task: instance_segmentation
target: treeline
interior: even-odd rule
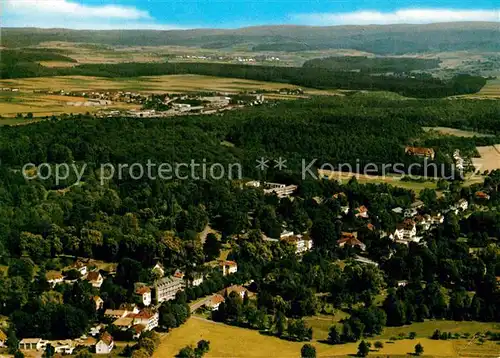
[[[441,97],[478,92],[485,85],[486,81],[483,77],[466,75],[459,75],[447,81],[433,78],[403,78],[392,76],[373,76],[369,74],[336,71],[322,68],[259,66],[210,63],[133,63],[111,64],[84,64],[70,68],[46,68],[38,66],[31,62],[2,67],[0,74],[0,78],[17,78],[64,75],[77,75],[111,77],[127,77],[180,74],[191,74],[265,81],[279,82],[320,89],[373,90],[379,90],[395,92],[405,96],[426,98]]]
[[[376,73],[398,72],[396,73],[408,72],[416,70],[425,70],[439,67],[440,59],[409,58],[389,57],[371,57],[371,58],[364,56],[334,56],[336,57],[319,58],[306,61],[303,65],[303,67],[310,68],[324,68],[339,71],[353,71],[357,70],[361,72]]]

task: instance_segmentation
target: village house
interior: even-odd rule
[[[291,245],[295,248],[295,253],[297,254],[301,254],[303,253],[311,250],[313,246],[313,243],[311,239],[302,235],[293,235],[292,231],[292,235],[288,236],[281,237],[281,240]]]
[[[412,241],[417,242],[419,241],[416,235],[417,234],[416,225],[415,221],[411,219],[405,219],[402,223],[398,225],[394,233],[393,238],[395,242],[407,245]]]
[[[342,238],[337,241],[338,246],[341,248],[345,247],[345,245],[351,246],[353,247],[357,246],[358,247],[363,251],[367,250],[366,249],[366,245],[359,240],[357,238],[357,234],[355,231],[354,233],[348,232],[342,232],[341,237]]]
[[[199,273],[195,273],[192,279],[190,279],[189,284],[190,286],[194,287],[198,286],[202,284],[204,280],[203,274]]]
[[[246,293],[248,293],[248,290],[244,287],[240,285],[233,285],[231,286],[226,288],[220,291],[219,294],[223,296],[228,296],[233,292],[235,292],[243,299]]]
[[[176,277],[172,276],[170,277],[164,277],[154,283],[156,303],[162,303],[162,302],[174,299],[177,292],[182,291],[184,287],[184,283],[183,279]]]
[[[165,273],[165,269],[163,267],[160,263],[156,263],[154,267],[151,269],[152,273],[158,275],[160,277],[164,277]]]
[[[92,286],[96,288],[100,288],[102,286],[104,279],[102,275],[97,271],[92,271],[88,273],[86,279]]]
[[[369,218],[368,211],[367,207],[363,205],[354,210],[355,214],[355,216],[359,218],[360,217],[365,219]]]
[[[444,217],[441,213],[437,213],[436,215],[431,216],[431,224],[434,225],[439,225],[444,223]]]
[[[434,149],[430,148],[415,147],[407,146],[405,149],[405,153],[409,155],[411,155],[419,157],[429,158],[433,160],[435,157],[435,153]]]
[[[105,332],[101,336],[98,342],[96,343],[95,348],[96,354],[110,354],[114,346],[114,342],[113,338],[109,333]]]
[[[460,199],[458,202],[452,205],[448,208],[447,212],[452,212],[456,215],[461,211],[466,211],[468,208],[468,201],[465,199]]]
[[[237,271],[237,263],[233,261],[224,260],[219,262],[219,266],[221,267],[223,276],[225,276],[236,273]]]
[[[97,296],[93,296],[93,298],[92,298],[96,308],[96,311],[103,309],[104,303],[104,302],[101,297]]]
[[[76,261],[72,267],[72,269],[78,270],[77,271],[81,274],[79,275],[83,276],[87,275],[87,265],[81,261],[80,260]]]
[[[34,350],[39,351],[46,348],[47,341],[45,341],[40,338],[23,338],[19,343],[19,350]]]
[[[57,284],[65,282],[64,281],[64,277],[61,272],[55,271],[50,271],[46,273],[46,278],[48,283],[52,288],[56,286]]]
[[[221,303],[225,301],[224,297],[223,296],[219,294],[216,294],[212,296],[210,300],[205,303],[205,306],[213,311],[218,310],[219,307]]]
[[[134,304],[122,304],[119,309],[106,309],[104,313],[104,316],[108,318],[115,319],[121,318],[126,316],[131,313],[138,313],[139,311],[138,307]]]
[[[158,327],[159,323],[159,314],[157,311],[153,312],[153,310],[145,309],[135,314],[130,314],[126,317],[133,319],[133,325],[141,325],[145,327],[143,331],[148,331],[152,330],[157,327]]]
[[[138,296],[139,296],[141,302],[144,306],[148,306],[151,305],[152,299],[151,290],[149,287],[145,286],[140,286],[135,290],[135,294]]]
[[[426,214],[424,215],[419,215],[414,218],[414,220],[418,228],[419,228],[423,231],[428,231],[431,227],[432,223],[432,219],[430,215]]]
[[[90,328],[89,333],[90,336],[94,336],[93,337],[98,335],[105,329],[106,325],[101,323],[98,324]]]
[[[54,348],[54,352],[57,354],[67,355],[71,355],[75,349],[75,343],[71,340],[61,340],[59,341],[49,341],[50,345]]]

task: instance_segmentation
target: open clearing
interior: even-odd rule
[[[174,357],[180,349],[188,345],[195,345],[199,340],[204,339],[210,341],[210,351],[206,354],[206,358],[239,357],[258,357],[295,358],[300,356],[300,352],[303,342],[291,342],[260,334],[256,331],[230,326],[192,317],[182,326],[173,330],[162,338],[162,342],[153,357],[155,358]],[[379,339],[384,343],[384,348],[377,352],[373,351],[370,356],[381,356],[394,358],[400,356],[404,357],[414,351],[414,346],[419,342],[424,346],[424,357],[497,357],[500,351],[500,347],[493,342],[487,342],[482,345],[472,344],[468,347],[466,340],[435,341],[420,336],[413,340],[405,339],[389,343],[383,339]],[[316,347],[318,357],[346,357],[354,355],[357,351],[358,342],[333,346],[315,341],[311,343]],[[369,340],[373,344],[377,339]]]
[[[418,192],[424,189],[436,189],[436,182],[430,181],[416,182],[418,181],[402,181],[402,176],[388,174],[384,176],[363,174],[344,172],[325,170],[318,170],[318,174],[320,178],[327,178],[330,180],[339,180],[343,183],[348,182],[354,175],[360,184],[366,184],[370,183],[377,184],[387,184]]]
[[[218,91],[224,92],[235,93],[244,91],[261,90],[277,90],[281,88],[288,88],[292,89],[303,88],[306,94],[319,94],[328,95],[340,93],[337,91],[332,91],[309,89],[293,85],[283,83],[256,81],[240,79],[195,75],[163,75],[161,76],[148,76],[129,78],[112,78],[85,76],[62,76],[16,79],[0,80],[0,87],[4,87],[17,88],[21,90],[49,90],[56,91],[60,90],[71,91],[114,90],[156,93],[172,92],[170,93],[183,92]]]
[[[493,135],[489,134],[487,134],[471,131],[462,130],[453,128],[445,127],[423,127],[423,130],[427,132],[436,132],[440,134],[449,135],[460,137],[472,138],[473,137],[493,137]]]
[[[480,158],[472,158],[473,165],[474,165],[477,171],[484,172],[485,170],[492,171],[490,170],[500,169],[500,144],[490,146],[481,146],[476,148],[480,155]]]

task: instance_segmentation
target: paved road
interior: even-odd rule
[[[190,304],[190,309],[191,313],[195,312],[198,309],[211,300],[214,295],[210,295],[201,300],[194,303]]]

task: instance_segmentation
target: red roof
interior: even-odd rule
[[[221,303],[225,301],[225,300],[223,296],[219,294],[216,294],[211,298],[210,303],[212,305],[216,305]]]
[[[146,286],[142,286],[142,287],[137,288],[135,292],[136,294],[143,295],[146,293],[152,292],[150,288]]]
[[[364,245],[361,241],[356,238],[352,237],[348,237],[339,240],[336,242],[340,245],[344,245],[346,244],[352,246],[364,246]]]
[[[233,261],[224,260],[226,261],[222,261],[221,260],[220,265],[227,266],[237,266],[237,263]]]
[[[107,332],[105,332],[101,335],[100,340],[102,341],[109,346],[113,341],[113,337]]]
[[[98,281],[100,276],[101,276],[99,272],[97,271],[92,271],[87,274],[87,280],[90,281]]]
[[[475,193],[475,196],[479,198],[489,198],[489,195],[487,193],[480,191],[479,191]]]
[[[413,155],[432,156],[436,153],[434,151],[432,148],[414,147],[410,147],[410,146],[405,148],[405,152]]]
[[[402,223],[397,226],[398,229],[412,230],[415,225],[416,225],[414,221],[411,219],[405,219]]]

